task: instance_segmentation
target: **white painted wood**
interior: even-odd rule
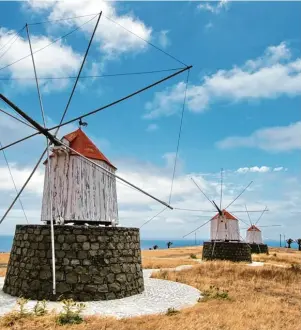
[[[240,240],[239,225],[238,220],[230,219],[228,219],[224,216],[219,216],[214,219],[211,219],[210,224],[211,228],[210,229],[210,239],[213,240],[223,240],[221,241],[230,240]]]
[[[84,221],[102,221],[118,223],[118,213],[116,183],[116,178],[108,174],[76,155],[72,155],[68,152],[64,151],[60,148],[54,148],[54,157],[50,157],[50,165],[51,169],[50,180],[53,204],[53,208],[52,213],[55,220],[61,216],[65,221],[70,220],[76,222],[76,220]],[[41,220],[44,221],[50,220],[49,185],[47,170],[45,173]],[[97,160],[92,160],[114,173],[115,169],[103,161]]]
[[[249,243],[263,244],[262,234],[261,231],[254,228],[249,228],[251,229],[247,230],[246,238],[246,242]]]

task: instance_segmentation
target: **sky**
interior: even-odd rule
[[[187,71],[140,94],[85,119],[88,124],[83,130],[118,169],[118,175],[166,202],[169,201],[183,105],[185,103],[176,169],[170,203],[175,210],[166,210],[154,217],[165,208],[148,197],[122,184],[117,183],[119,219],[122,226],[139,227],[152,218],[141,230],[141,238],[179,239],[215,215],[213,208],[190,178],[193,178],[210,199],[220,203],[220,172],[223,167],[223,187],[222,208],[230,204],[252,180],[250,187],[229,207],[228,211],[261,210],[268,208],[257,225],[274,227],[262,227],[263,239],[278,239],[280,233],[295,239],[301,236],[300,152],[301,146],[301,75],[300,2],[109,2],[88,0],[84,1],[38,2],[0,2],[0,92],[42,124],[42,119],[26,33],[23,25],[28,24],[37,71],[40,80],[41,91],[46,117],[46,124],[49,128],[59,122],[69,96],[96,21],[99,10],[103,13],[82,73],[83,78],[79,82],[65,119],[68,120],[112,102],[175,72],[170,70],[192,65],[187,85]],[[45,138],[38,136],[4,150],[17,188],[21,188],[45,147]],[[30,223],[39,223],[45,169],[41,164],[22,195],[21,200]],[[32,133],[32,129],[1,113],[0,118],[0,143],[5,145]],[[16,193],[3,155],[0,151],[0,215],[4,214]],[[16,204],[0,227],[0,234],[13,234],[16,224],[26,224],[20,202]],[[240,220],[241,237],[245,237],[247,224],[256,222],[261,213],[245,213],[234,213]],[[76,122],[60,129],[59,137],[74,130],[79,126]],[[208,224],[197,231],[198,237],[206,239],[211,231]],[[153,72],[133,75],[107,76],[123,73]],[[2,102],[0,108],[13,114],[12,110]],[[202,211],[176,210],[189,209]]]

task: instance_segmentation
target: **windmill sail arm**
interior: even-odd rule
[[[215,206],[210,199],[205,193],[199,186],[193,178],[191,178],[191,179],[196,186],[205,197],[213,206]]]
[[[225,209],[229,208],[238,198],[242,195],[253,182],[252,180],[242,191],[232,202],[225,207]]]
[[[133,184],[121,177],[111,172],[107,169],[99,164],[88,158],[83,155],[66,144],[55,138],[58,144],[59,143],[63,146],[67,148],[69,150],[75,153],[85,160],[91,164],[95,165],[96,167],[100,168],[117,179],[118,179],[123,182],[142,193],[155,200],[170,209],[172,209],[174,208],[167,203],[161,200],[150,194]]]

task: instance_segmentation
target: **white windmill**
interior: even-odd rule
[[[267,208],[267,206],[265,209],[258,218],[256,222],[252,222],[249,212],[246,206],[246,209],[250,223],[250,227],[248,228],[243,228],[246,229],[246,242],[250,245],[252,253],[268,253],[268,248],[267,244],[264,244],[262,235],[262,231],[258,228],[267,227],[271,227],[280,226],[282,225],[272,225],[260,226],[256,225],[258,224]]]
[[[223,259],[235,261],[251,261],[251,252],[248,244],[244,242],[240,234],[239,225],[239,221],[245,222],[232,213],[244,212],[266,212],[267,210],[256,210],[250,211],[242,210],[228,211],[229,207],[244,193],[253,182],[252,181],[242,190],[238,196],[231,201],[226,207],[222,208],[223,194],[223,170],[221,170],[220,195],[220,201],[219,206],[214,202],[216,201],[210,199],[193,179],[192,180],[200,191],[210,203],[217,210],[217,214],[216,214],[206,222],[192,231],[182,237],[184,238],[196,231],[210,222],[210,242],[204,242],[203,253],[203,259]],[[202,210],[188,210],[191,211],[204,211]],[[238,243],[234,246],[232,243]],[[231,243],[230,245],[224,243]]]
[[[88,117],[131,98],[182,73],[187,71],[187,87],[190,67],[153,44],[147,43],[168,56],[181,63],[181,67],[176,69],[151,71],[154,72],[172,71],[174,72],[96,109],[84,113],[79,116],[66,120],[66,116],[83,70],[92,42],[102,15],[101,13],[86,15],[92,17],[85,24],[97,19],[69,97],[58,125],[51,127],[47,125],[40,85],[39,69],[36,65],[34,54],[78,30],[77,28],[40,49],[33,51],[29,29],[32,24],[27,24],[15,35],[22,39],[21,32],[26,29],[30,53],[26,56],[0,69],[1,70],[31,56],[43,124],[39,123],[0,92],[0,98],[18,117],[10,116],[35,130],[34,133],[4,146],[0,145],[0,152],[32,137],[40,135],[45,137],[46,147],[29,176],[19,191],[14,199],[6,211],[0,218],[0,224],[4,221],[35,173],[42,160],[47,156],[41,220],[47,224],[41,225],[17,225],[3,291],[9,294],[38,300],[43,299],[55,300],[67,297],[76,300],[109,300],[140,293],[144,290],[140,251],[139,228],[119,228],[116,186],[117,180],[161,204],[166,208],[173,209],[169,202],[163,201],[116,174],[116,169],[84,133],[81,129],[64,136],[61,140],[57,136],[60,128],[72,123],[79,121],[80,126],[86,126],[82,119]],[[122,276],[128,279],[127,284],[120,285],[118,276],[112,275],[116,282],[103,285],[107,279],[107,272],[119,273],[126,262]],[[124,248],[131,242],[131,254]],[[118,26],[135,35],[135,34],[115,21]],[[8,50],[16,39],[10,38]],[[58,77],[48,79],[68,79],[73,77]],[[50,20],[37,24],[50,24]],[[17,248],[25,243],[28,247]],[[112,19],[103,16],[113,23]],[[77,289],[82,284],[82,290]],[[117,75],[126,75],[124,72]],[[100,228],[103,223],[106,227]],[[13,256],[17,253],[18,257]]]

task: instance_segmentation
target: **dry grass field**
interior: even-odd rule
[[[163,271],[153,274],[153,277],[185,283],[195,287],[204,293],[205,297],[193,307],[166,315],[158,315],[117,320],[113,318],[91,317],[85,318],[85,322],[79,325],[58,326],[54,315],[24,318],[12,325],[10,329],[29,329],[33,330],[44,329],[54,329],[65,328],[69,330],[163,330],[259,330],[277,330],[289,328],[301,330],[301,252],[285,249],[270,249],[270,255],[253,255],[253,259],[266,261],[270,264],[260,267],[251,267],[244,264],[225,262],[210,262],[196,263],[193,268],[179,272],[171,271]],[[177,248],[167,250],[143,251],[143,260],[144,266],[149,261],[161,263],[162,267],[170,267],[170,263],[184,260],[186,265],[190,262],[190,253],[201,256],[201,248]],[[0,329],[6,329],[3,317],[0,321]],[[275,267],[280,264],[286,265],[286,267]]]
[[[202,247],[189,247],[187,248],[175,248],[160,250],[148,250],[142,251],[142,265],[144,269],[167,268],[173,268],[182,265],[194,265],[198,262],[190,256],[194,256],[198,259],[201,259],[202,253]]]
[[[9,258],[9,253],[0,253],[0,276],[5,276],[6,272],[6,266],[8,262]]]

